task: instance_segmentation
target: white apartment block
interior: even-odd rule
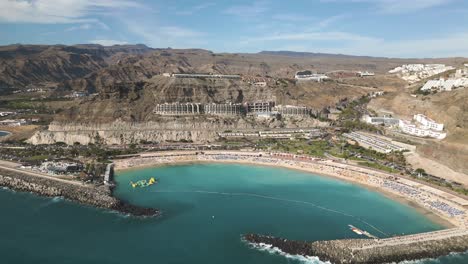
[[[330,78],[327,75],[323,74],[313,73],[310,71],[300,71],[295,74],[295,79],[299,81],[312,81],[321,82],[328,79]]]
[[[363,121],[370,124],[375,125],[382,125],[382,124],[387,126],[398,125],[399,123],[399,119],[383,116],[385,117],[373,117],[368,115],[364,115],[362,118]]]
[[[420,89],[423,91],[429,91],[433,90],[442,91],[450,91],[456,88],[461,88],[468,87],[468,78],[459,78],[455,79],[449,79],[445,80],[443,79],[435,80],[431,80],[427,81],[425,85]]]
[[[443,132],[444,124],[438,123],[422,114],[418,114],[413,116],[413,118],[416,123],[411,123],[410,121],[402,120],[399,121],[399,127],[403,133],[404,133],[419,137],[429,137],[439,139],[444,139],[447,133]]]
[[[283,105],[280,105],[273,107],[273,111],[278,113],[282,115],[283,116],[306,116],[310,115],[310,111],[307,107],[301,106]]]
[[[416,125],[411,123],[411,122],[403,120],[400,120],[399,126],[402,132],[411,135],[419,137],[430,137],[438,139],[443,139],[447,136],[445,132],[438,131],[434,131],[432,130],[419,127]]]
[[[359,71],[358,74],[360,77],[375,76],[375,73],[374,72],[364,71]]]
[[[442,124],[438,123],[424,115],[420,114],[417,114],[413,116],[413,119],[422,125],[422,128],[427,129],[429,129],[437,131],[443,131],[444,127],[444,124]]]
[[[406,64],[408,65],[403,65],[395,68],[395,69],[389,71],[389,73],[394,74],[400,74],[401,78],[411,83],[417,82],[423,79],[454,69],[455,68],[451,66],[447,66],[443,64]]]

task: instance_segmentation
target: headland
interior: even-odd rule
[[[113,210],[121,213],[139,217],[148,216],[156,216],[160,213],[157,209],[140,207],[129,204],[117,198],[112,195],[112,186],[106,185],[99,186],[89,185],[75,181],[63,179],[35,172],[27,171],[11,167],[11,163],[2,162],[0,165],[0,185],[16,191],[20,191],[31,192],[42,196],[55,197],[59,196],[64,198],[81,204],[109,210]]]

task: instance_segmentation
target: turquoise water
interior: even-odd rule
[[[292,239],[313,240],[359,237],[346,226],[352,224],[381,237],[388,235],[436,230],[442,228],[409,207],[393,201],[379,194],[348,183],[292,170],[240,165],[210,164],[199,164],[145,169],[120,172],[116,179],[118,183],[116,195],[137,205],[158,207],[164,211],[160,218],[137,219],[97,209],[78,205],[59,199],[42,198],[29,194],[0,190],[0,263],[203,263],[300,263],[305,261],[253,249],[241,241],[240,235],[251,232],[280,236]],[[132,189],[128,182],[148,178],[153,176],[159,179],[160,183],[144,189]],[[454,255],[423,263],[468,263],[468,256]],[[312,259],[307,262],[321,263]]]
[[[9,135],[11,133],[4,131],[0,131],[0,137]]]

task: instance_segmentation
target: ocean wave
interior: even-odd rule
[[[8,188],[10,187],[3,186],[2,189],[3,190],[13,193],[16,193],[16,191],[12,189]]]
[[[57,197],[52,198],[52,203],[56,203],[64,200],[64,197],[60,196],[55,196]]]
[[[253,249],[261,251],[266,252],[273,255],[279,255],[289,259],[297,261],[301,263],[310,264],[332,264],[329,262],[325,262],[321,261],[318,257],[314,256],[312,256],[292,255],[284,252],[280,249],[269,244],[263,243],[253,243],[242,240],[246,243]]]
[[[38,209],[38,210],[60,202],[64,200],[64,197],[60,196],[55,196],[57,197],[54,197],[45,203],[39,206]]]

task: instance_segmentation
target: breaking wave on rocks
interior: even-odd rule
[[[54,197],[45,203],[41,205],[36,209],[40,210],[39,209],[47,207],[53,204],[59,203],[60,202],[64,200],[64,197],[60,196],[55,196],[57,197]]]
[[[308,264],[332,264],[329,262],[325,262],[321,261],[318,257],[314,256],[312,256],[292,255],[284,252],[280,249],[269,244],[263,243],[253,243],[242,240],[246,243],[253,249],[261,251],[266,252],[273,255],[279,255],[289,259],[297,261],[301,263]]]

